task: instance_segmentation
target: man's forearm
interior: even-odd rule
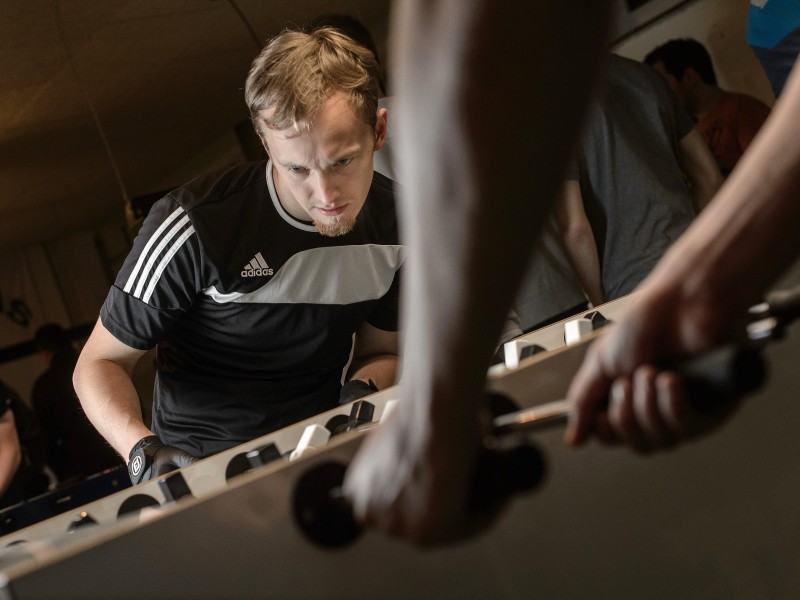
[[[21,455],[18,447],[0,447],[0,497],[4,494],[10,485],[21,462]]]
[[[567,245],[567,256],[584,292],[592,305],[596,306],[604,302],[599,258],[593,236],[588,238],[582,238],[576,243]]]
[[[463,4],[455,2],[401,25],[405,45],[394,49],[403,57],[395,72],[400,128],[398,135],[402,170],[409,175],[401,208],[406,222],[409,278],[404,282],[404,304],[408,354],[404,358],[409,385],[429,388],[414,396],[428,398],[438,379],[453,398],[438,400],[468,407],[480,389],[496,342],[537,233],[557,194],[600,56],[607,8],[604,2],[564,3],[524,3],[515,6],[522,14],[509,17],[504,4],[489,2]],[[421,15],[428,5],[401,2],[400,9]],[[569,52],[563,51],[565,30],[570,29]],[[442,85],[440,78],[461,80],[456,84]],[[520,105],[520,98],[529,98],[530,105]],[[570,119],[554,119],[549,115],[563,115]]]
[[[564,248],[568,259],[578,279],[585,294],[594,306],[601,304],[604,300],[602,285],[600,261],[595,238],[591,225],[585,212],[579,182],[570,180],[565,183],[563,194],[556,207],[555,214]]]
[[[348,380],[360,380],[366,382],[373,381],[379,390],[381,390],[394,385],[396,381],[399,361],[398,356],[394,354],[382,354],[370,356],[356,361],[352,368]]]
[[[18,469],[21,462],[21,451],[14,421],[14,417],[10,407],[0,419],[0,497],[6,492]]]
[[[130,348],[118,341],[106,330],[102,323],[98,321],[77,362],[73,376],[73,384],[84,411],[93,425],[126,461],[130,450],[137,441],[148,435],[152,435],[152,431],[143,423],[140,400],[132,380],[133,369],[144,352]]]
[[[722,175],[711,153],[702,137],[695,128],[679,142],[679,156],[682,169],[690,181],[693,202],[696,213],[700,213],[719,190],[724,180]]]
[[[400,206],[409,254],[405,263],[401,320],[404,324],[403,381],[399,406],[362,446],[349,469],[342,488],[358,519],[419,543],[448,542],[466,533],[465,503],[481,438],[478,410],[491,357],[537,235],[557,193],[602,52],[609,1],[500,3],[490,0],[462,1],[407,0],[393,4],[393,87],[397,91],[398,167],[405,177]]]
[[[87,417],[101,434],[123,458],[127,459],[129,451],[138,440],[153,433],[143,424],[139,399],[132,382],[123,369],[111,361],[96,361],[95,364],[82,366],[80,371],[76,370],[75,388]]]

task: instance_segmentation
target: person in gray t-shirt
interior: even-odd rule
[[[721,185],[722,177],[710,153],[689,118],[661,78],[647,66],[629,59],[611,55],[595,99],[590,109],[568,180],[578,182],[580,202],[571,202],[570,219],[589,219],[598,255],[604,300],[609,301],[631,292],[651,270],[670,245],[682,234],[694,217]],[[567,251],[574,251],[574,244],[567,244]]]

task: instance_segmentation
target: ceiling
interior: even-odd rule
[[[241,92],[249,66],[264,40],[288,26],[299,25],[320,14],[338,12],[358,17],[374,35],[380,53],[385,49],[389,0],[1,0],[0,11],[0,255],[22,245],[46,241],[76,231],[90,229],[124,212],[125,200],[181,184],[183,180],[170,181],[171,174],[184,173],[197,155],[207,152],[221,137],[232,133],[248,119]]]

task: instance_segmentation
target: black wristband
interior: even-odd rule
[[[152,465],[154,456],[157,451],[164,446],[163,442],[155,435],[151,435],[140,439],[132,448],[129,454],[128,470],[131,481],[135,485],[143,481],[144,477]]]
[[[377,386],[371,378],[367,382],[357,379],[346,381],[340,390],[339,404],[342,405],[349,403],[376,392],[379,391]]]

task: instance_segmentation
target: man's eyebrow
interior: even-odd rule
[[[336,160],[356,154],[362,150],[362,144],[354,144],[349,146],[338,152],[334,155]]]

